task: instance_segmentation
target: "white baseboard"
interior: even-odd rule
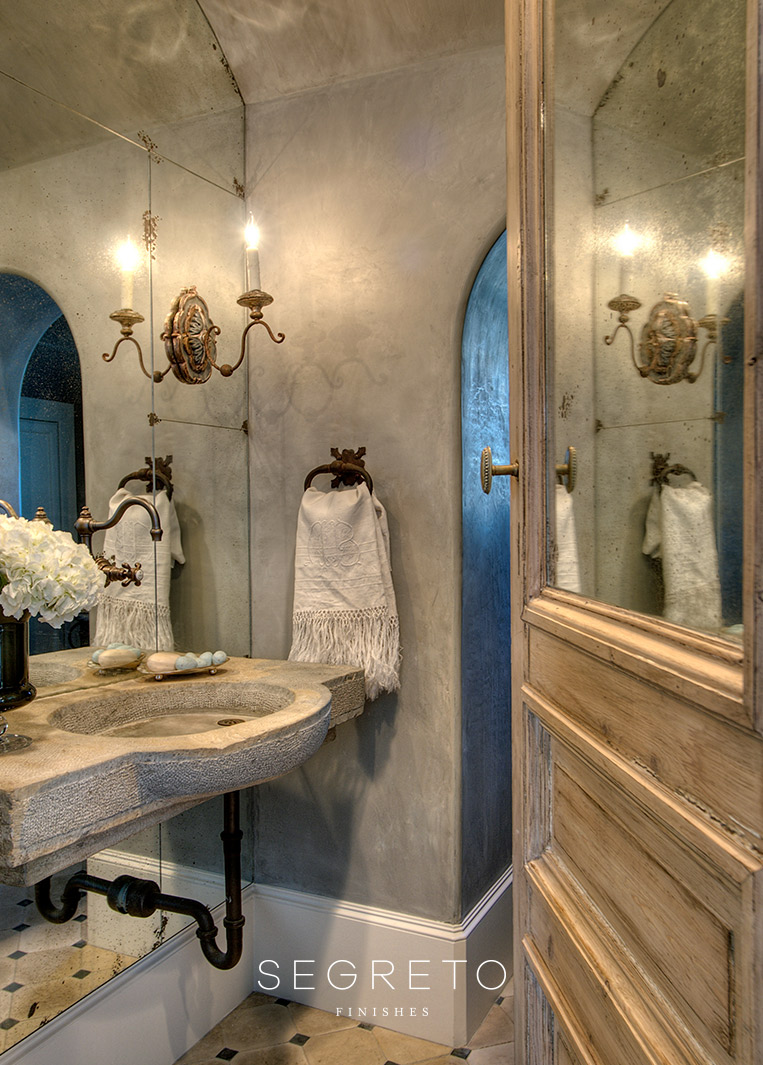
[[[457,1046],[466,1044],[480,1024],[512,971],[511,869],[504,874],[462,923],[454,925],[266,886],[255,887],[254,989],[374,1024],[417,1037]]]
[[[83,1061],[98,1059],[117,1065],[171,1065],[252,992],[252,931],[254,920],[254,892],[251,885],[243,891],[244,913],[246,918],[244,950],[240,963],[230,971],[214,970],[203,956],[195,932],[195,924],[90,994],[2,1055],[2,1065],[82,1065]],[[223,905],[213,911],[217,926],[222,929]],[[120,919],[128,923],[141,919],[125,917]]]
[[[255,989],[332,1012],[340,1009],[361,1021],[456,1047],[465,1044],[477,1029],[512,969],[511,870],[507,871],[460,925],[453,925],[282,889],[250,885],[242,892],[246,920],[242,961],[232,970],[223,972],[211,967],[200,951],[194,923],[3,1054],[2,1065],[82,1065],[98,1047],[98,1055],[113,1065],[171,1065]],[[196,871],[180,868],[171,883],[164,868],[162,887],[199,898],[205,893]],[[125,937],[136,935],[140,919],[114,915],[123,924]],[[347,992],[334,989],[326,975],[330,967],[332,980],[341,986],[355,973],[355,984]],[[149,866],[139,869],[131,864],[132,873],[156,880]],[[223,905],[213,910],[218,927],[222,927]],[[125,872],[126,864],[122,855],[117,872]],[[220,889],[213,875],[208,890]],[[392,989],[380,976],[385,973]]]

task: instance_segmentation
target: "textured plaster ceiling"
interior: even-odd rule
[[[556,96],[572,111],[592,115],[607,89],[634,47],[670,0],[630,0],[626,3],[617,3],[610,0],[558,0],[556,7]]]
[[[504,44],[503,0],[255,0],[199,0],[220,41],[246,102],[252,104],[402,67],[414,62],[462,51]]]
[[[82,147],[104,135],[88,118],[134,140],[140,131],[183,119],[228,110],[244,101],[254,104],[392,70],[427,59],[503,44],[503,0],[105,0],[6,0],[0,3],[0,169]],[[575,109],[590,115],[634,44],[665,4],[665,0],[558,0],[559,39],[564,45],[564,61],[558,65],[557,91]]]
[[[90,123],[72,112],[76,112],[134,140],[139,130],[239,106],[241,101],[221,50],[196,0],[5,0],[0,3],[0,71],[7,76],[0,76],[0,167],[9,167],[82,147],[104,134]]]

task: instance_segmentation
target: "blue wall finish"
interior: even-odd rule
[[[505,232],[490,250],[476,278],[467,306],[462,343],[462,420],[463,504],[462,669],[462,740],[463,748],[462,827],[462,915],[467,913],[511,862],[510,643],[509,564],[509,478],[495,479],[490,496],[482,492],[479,477],[479,459],[483,446],[491,445],[496,463],[509,462],[509,411],[506,237]]]

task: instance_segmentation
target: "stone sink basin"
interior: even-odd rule
[[[48,695],[42,687],[33,703],[7,714],[10,732],[28,735],[33,742],[26,750],[0,757],[0,882],[31,884],[133,834],[137,830],[169,818],[214,795],[252,786],[295,769],[318,750],[331,727],[362,712],[364,705],[363,671],[340,667],[232,658],[215,674],[167,677],[161,683],[134,673],[112,676],[99,686],[87,672],[65,651],[63,664],[75,667],[83,682],[56,680]]]
[[[226,684],[223,678],[204,681],[198,677],[193,685],[180,678],[176,678],[168,684],[145,684],[137,691],[112,690],[81,700],[71,702],[49,715],[49,723],[56,728],[83,735],[130,738],[188,736],[224,729],[238,728],[236,732],[227,732],[226,741],[250,733],[249,724],[293,706],[296,696],[295,690],[274,684],[254,681]],[[302,739],[309,740],[308,729],[303,728]]]

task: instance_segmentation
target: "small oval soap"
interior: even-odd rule
[[[210,651],[206,651],[198,656],[198,666],[206,668],[213,664],[213,653]]]
[[[220,650],[215,651],[212,657],[213,664],[219,665],[227,661],[228,656],[224,651]]]
[[[186,653],[185,655],[177,657],[175,663],[175,668],[178,670],[184,670],[197,668],[198,662],[195,656],[190,653]]]
[[[151,672],[163,672],[175,670],[178,657],[175,652],[153,652],[145,661],[145,667]]]
[[[102,668],[124,668],[135,664],[138,657],[133,649],[127,648],[108,648],[101,651],[98,661],[98,665]]]

